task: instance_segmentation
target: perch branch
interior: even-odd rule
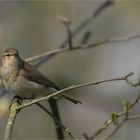
[[[104,80],[96,82],[90,82],[85,84],[75,85],[74,87],[74,85],[61,90],[49,95],[48,96],[37,99],[34,100],[26,103],[24,103],[21,105],[16,104],[14,103],[11,108],[9,117],[5,133],[5,140],[10,139],[12,133],[12,129],[13,127],[14,121],[18,112],[22,109],[26,107],[28,107],[32,105],[33,104],[37,103],[37,104],[42,101],[47,100],[48,100],[53,97],[57,96],[62,93],[70,90],[84,87],[93,85],[97,85],[103,83],[114,81],[127,81],[128,78],[133,75],[132,71],[131,73],[129,73],[119,78],[114,78],[106,80]],[[139,100],[140,96],[140,94],[138,99],[137,97],[137,101],[136,99],[130,106],[131,109]],[[66,131],[70,134],[69,135],[75,139],[76,139],[66,128],[65,131]],[[125,112],[120,112],[122,113],[118,114],[118,116],[122,116],[124,113]]]
[[[4,140],[10,140],[12,135],[13,127],[15,120],[17,115],[20,110],[18,108],[19,104],[16,102],[14,102],[11,104],[10,111],[6,127],[5,131]],[[44,106],[39,103],[35,103],[48,114],[56,121],[59,126],[63,129],[65,133],[69,135],[72,139],[76,140],[76,138],[71,132],[71,130],[70,132],[68,128],[67,128],[59,121],[57,119],[54,115],[51,115],[53,114],[49,112]]]
[[[48,96],[33,100],[33,101],[26,103],[25,103],[18,107],[20,108],[18,108],[19,110],[26,107],[31,106],[31,105],[36,103],[39,102],[46,100],[48,100],[53,97],[57,96],[62,93],[67,91],[75,89],[84,87],[94,85],[98,85],[99,84],[108,82],[113,81],[126,81],[128,77],[132,76],[133,75],[132,71],[131,73],[129,73],[126,75],[119,78],[116,78],[105,80],[100,81],[96,82],[90,82],[85,84],[75,85],[76,86],[73,85],[63,89],[52,94],[48,95]]]
[[[4,140],[10,140],[12,135],[13,126],[18,112],[17,110],[18,106],[18,103],[16,102],[14,102],[11,106],[9,115],[6,127],[5,131]]]

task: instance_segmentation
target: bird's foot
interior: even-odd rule
[[[23,100],[23,98],[21,96],[15,95],[12,100],[9,107],[10,109],[12,105],[14,102],[17,102],[20,106]]]

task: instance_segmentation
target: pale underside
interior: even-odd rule
[[[40,98],[56,92],[59,91],[52,87],[45,87],[44,85],[38,84],[32,81],[28,80],[25,78],[21,76],[20,76],[18,77],[17,77],[15,81],[11,80],[11,82],[8,77],[8,81],[4,81],[7,79],[5,77],[2,81],[2,82],[7,90],[9,90],[9,92],[24,98],[29,99]],[[58,97],[54,97],[54,99],[58,99],[57,100],[61,98],[63,96],[61,95],[56,96]],[[67,98],[65,95],[65,98],[73,102],[73,99],[72,99],[67,96]],[[75,104],[75,101],[74,102]]]
[[[21,78],[18,78],[13,82],[14,81],[10,82],[11,81],[7,82],[4,80],[3,79],[3,83],[6,88],[7,89],[12,93],[16,95],[18,95],[25,98],[36,98],[46,96],[51,93],[55,92],[56,90],[52,88],[47,88],[42,85],[36,83],[32,81],[30,81],[24,78],[24,79],[20,77]]]

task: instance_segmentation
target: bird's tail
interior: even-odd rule
[[[65,94],[62,94],[62,98],[63,97],[68,100],[75,104],[81,104],[81,102]]]
[[[58,107],[57,102],[57,100],[52,98],[52,99],[49,100],[50,107],[53,115],[55,116],[57,120],[61,122],[61,120]],[[60,139],[64,139],[64,136],[63,131],[61,127],[61,125],[60,127],[54,118],[54,122],[56,127],[57,138]]]
[[[75,99],[64,93],[61,93],[61,95],[59,95],[55,98],[56,100],[62,97],[75,104],[81,104],[81,102],[76,99]],[[54,88],[50,88],[48,89],[52,92],[56,92],[62,89],[59,88],[57,87]]]

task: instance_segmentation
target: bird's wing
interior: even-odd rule
[[[56,90],[60,90],[52,81],[48,79],[43,75],[35,68],[31,65],[25,62],[22,64],[24,64],[22,69],[21,70],[22,75],[27,78],[27,79],[31,81],[45,86],[46,87],[55,88]]]
[[[57,87],[52,81],[48,79],[43,75],[35,68],[31,65],[25,62],[23,63],[23,67],[20,72],[20,73],[29,80],[36,83],[40,84],[48,88],[53,88],[57,90],[59,90],[61,89]],[[78,103],[82,103],[81,102],[76,100],[77,99],[74,99],[67,95],[62,93],[62,96],[66,99],[76,104]]]

